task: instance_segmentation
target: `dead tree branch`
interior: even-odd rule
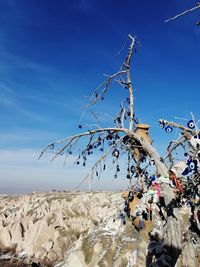
[[[136,41],[134,37],[132,37],[129,33],[129,39],[131,42],[129,48],[128,54],[125,61],[122,66],[118,72],[112,75],[111,75],[95,89],[91,97],[89,102],[86,106],[81,116],[81,121],[85,113],[91,106],[95,104],[99,101],[104,100],[104,97],[112,83],[114,82],[118,82],[123,88],[128,89],[129,93],[129,111],[130,115],[129,120],[129,130],[133,130],[134,124],[134,103],[133,86],[132,86],[130,70],[131,59],[135,50]]]
[[[111,131],[118,132],[123,131],[121,132],[126,132],[126,129],[120,128],[104,128],[100,129],[97,129],[82,133],[78,134],[68,137],[65,138],[60,140],[55,141],[52,143],[48,144],[40,154],[38,158],[39,160],[47,150],[48,149],[52,146],[55,146],[57,144],[61,144],[67,142],[56,154],[56,155],[53,159],[58,156],[58,155],[69,147],[72,142],[72,141],[76,140],[77,141],[82,137],[86,136],[90,136],[94,134],[99,133]]]
[[[106,159],[106,158],[113,149],[115,147],[119,144],[122,139],[121,137],[120,140],[109,148],[107,152],[102,155],[95,163],[89,171],[86,176],[75,189],[77,189],[92,175],[94,171],[102,161]],[[105,168],[104,169],[105,171]]]
[[[165,157],[164,158],[165,161],[168,157],[171,165],[174,163],[174,159],[172,155],[172,152],[185,142],[187,139],[187,137],[183,135],[184,136],[181,136],[178,140],[174,141],[171,141],[168,146],[167,149],[167,153]]]
[[[173,17],[166,20],[164,21],[167,22],[177,19],[177,18],[186,14],[200,8],[200,3],[197,3],[197,6],[194,7],[190,9],[186,10],[183,12]]]
[[[134,122],[134,100],[133,89],[131,80],[130,67],[130,63],[133,52],[134,47],[135,43],[135,38],[133,38],[129,33],[129,37],[131,41],[131,46],[130,44],[129,52],[127,58],[125,62],[125,66],[127,78],[127,84],[129,92],[130,102],[129,108],[130,110],[130,115],[129,130],[133,130]]]
[[[161,119],[160,118],[159,123],[160,123],[162,124],[171,126],[175,128],[178,128],[184,131],[189,132],[192,134],[194,134],[197,132],[195,131],[194,130],[184,126],[180,124],[179,124],[169,121]]]
[[[86,108],[87,109],[98,102],[99,100],[103,100],[106,93],[111,84],[117,79],[119,81],[123,88],[128,89],[129,98],[125,99],[128,103],[127,105],[122,101],[119,112],[115,118],[115,123],[116,127],[112,127],[102,128],[91,130],[62,139],[54,142],[46,146],[39,156],[40,159],[45,152],[49,149],[53,150],[55,146],[59,146],[52,159],[53,160],[65,152],[72,154],[71,150],[76,148],[75,147],[81,138],[85,137],[89,137],[87,144],[82,150],[81,156],[79,154],[79,158],[82,157],[85,162],[86,156],[92,154],[92,150],[97,148],[101,146],[100,150],[102,151],[105,149],[102,147],[107,141],[107,145],[112,147],[108,151],[114,146],[116,146],[116,143],[120,143],[122,152],[121,155],[126,151],[133,153],[132,159],[134,159],[134,148],[139,148],[140,146],[142,152],[140,156],[146,157],[148,155],[155,163],[158,173],[162,175],[167,175],[167,167],[161,159],[155,148],[148,143],[139,135],[135,132],[136,128],[134,124],[134,97],[130,71],[131,59],[135,50],[136,41],[135,37],[129,36],[130,43],[127,56],[120,70],[114,74],[110,76],[96,88],[90,99],[90,101]],[[126,114],[129,118],[129,124],[127,129],[125,123]],[[140,157],[138,162],[139,166],[141,162],[141,158]],[[146,155],[142,155],[143,152]],[[121,136],[117,135],[120,134]]]
[[[95,90],[91,97],[90,98],[90,102],[86,105],[82,114],[80,120],[82,119],[85,113],[88,109],[99,101],[104,99],[105,94],[107,93],[108,89],[111,85],[115,78],[119,77],[126,72],[124,70],[120,70],[120,71],[112,75],[98,86]]]

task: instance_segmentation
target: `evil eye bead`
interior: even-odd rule
[[[115,149],[112,154],[114,156],[118,158],[119,156],[119,151],[116,149]]]
[[[189,120],[187,124],[188,128],[193,129],[195,128],[195,124],[193,120]]]
[[[152,177],[151,175],[149,179],[151,182],[155,181],[156,178],[154,174]]]
[[[132,202],[134,198],[133,192],[130,191],[128,196],[129,202]]]
[[[160,128],[163,129],[164,129],[165,125],[165,123],[163,122],[158,123],[160,124]]]
[[[50,147],[51,150],[55,149],[54,148],[54,144],[51,144]]]
[[[200,139],[200,133],[194,135],[194,139]]]
[[[195,170],[196,167],[194,162],[192,162],[194,161],[190,162],[189,166],[190,170]]]
[[[165,127],[165,131],[168,133],[171,133],[173,129],[170,125],[169,125]]]
[[[135,172],[135,168],[133,164],[130,169],[131,169],[131,173],[134,173]]]
[[[190,168],[188,166],[182,173],[182,175],[186,176],[187,175],[190,173]]]
[[[189,165],[190,170],[195,171],[193,170],[197,170],[197,166],[198,164],[197,160],[192,160],[194,161],[190,161],[188,165]]]

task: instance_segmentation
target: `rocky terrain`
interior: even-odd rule
[[[19,196],[2,196],[0,199],[0,266],[45,266],[68,267],[104,267],[111,266],[116,267],[141,266],[145,266],[147,250],[147,245],[149,238],[147,231],[137,232],[132,224],[128,220],[125,226],[119,215],[124,206],[124,201],[121,196],[121,192],[96,192],[92,193],[50,192],[48,193],[34,193],[29,195]],[[188,216],[186,208],[183,218]],[[156,226],[159,231],[159,221]]]
[[[119,214],[119,209],[123,207],[123,200],[119,193],[104,192],[88,193],[57,193],[36,193],[24,196],[5,196],[0,198],[0,241],[2,254],[1,261],[11,258],[21,258],[24,263],[39,262],[45,266],[54,266],[57,262],[57,266],[95,266],[95,262],[102,266],[108,266],[115,256],[117,266],[127,261],[120,251],[123,250],[124,255],[130,252],[131,247],[134,251],[136,237],[133,233],[133,228],[126,229],[126,233],[122,235],[121,221],[115,216]],[[114,246],[112,246],[113,239],[118,239]]]

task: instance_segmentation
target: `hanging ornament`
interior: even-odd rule
[[[195,124],[193,120],[189,120],[187,123],[188,128],[193,129],[195,128]]]
[[[120,136],[117,134],[115,134],[115,138],[114,136],[115,140],[120,139]]]
[[[94,149],[92,148],[94,147],[90,144],[88,148],[88,150]]]
[[[188,166],[191,171],[196,171],[197,170],[197,166],[198,164],[197,160],[189,160],[187,163]]]
[[[132,202],[134,198],[133,192],[131,190],[128,195],[129,202]]]
[[[108,140],[112,140],[113,136],[111,133],[109,133],[106,138]]]
[[[118,116],[117,119],[118,123],[121,123],[121,120]]]
[[[126,144],[130,139],[131,138],[127,135],[123,137],[123,143]]]
[[[193,161],[189,164],[189,168],[192,170],[195,170],[196,167],[194,162]]]
[[[190,173],[190,168],[189,167],[185,168],[185,169],[182,173],[182,175],[186,176],[187,175]]]
[[[168,133],[171,133],[173,129],[170,125],[169,125],[165,127],[165,131]]]
[[[113,156],[117,158],[119,157],[119,151],[116,149],[114,149],[112,153]]]
[[[131,167],[131,173],[134,173],[135,172],[135,168],[133,164]]]
[[[50,147],[51,150],[55,149],[54,148],[54,144],[51,144]]]
[[[164,129],[165,125],[165,123],[163,122],[158,123],[160,124],[160,128],[163,129]]]
[[[127,174],[127,179],[131,179],[131,178],[130,174]]]
[[[119,172],[120,172],[120,169],[118,164],[116,167],[116,171]]]

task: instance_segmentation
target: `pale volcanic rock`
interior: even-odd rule
[[[117,207],[124,204],[119,193],[103,192],[87,193],[38,193],[22,196],[7,196],[1,197],[0,212],[0,240],[1,248],[6,249],[14,248],[17,254],[23,254],[29,259],[36,260],[42,262],[57,262],[63,260],[71,245],[78,240],[82,240],[82,236],[86,235],[89,232],[93,232],[97,226],[110,218],[107,227],[112,229],[113,225],[112,221],[114,217],[118,212]],[[102,246],[97,243],[94,247],[94,250],[97,247]],[[110,205],[114,203],[117,205]]]
[[[128,219],[125,226],[119,216],[124,208],[124,200],[121,196],[121,192],[98,192],[88,193],[80,192],[76,193],[68,192],[51,192],[47,193],[35,193],[24,196],[8,196],[0,197],[0,266],[7,266],[8,259],[13,259],[20,260],[20,264],[11,266],[30,266],[31,262],[40,262],[42,267],[129,267],[141,267],[145,266],[149,238],[148,231],[143,230],[138,233],[135,228]],[[181,219],[182,230],[187,233],[188,226],[187,222],[190,215],[190,208],[186,206],[182,210]],[[158,232],[162,237],[163,227],[163,223],[157,213],[155,207],[153,216],[155,218],[153,232]],[[184,261],[192,255],[190,246],[186,245],[183,249],[184,253],[180,260]]]

